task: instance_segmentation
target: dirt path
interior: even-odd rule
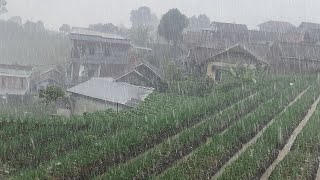
[[[261,177],[260,180],[268,180],[276,166],[281,162],[290,151],[290,150],[293,145],[293,144],[297,137],[301,132],[311,117],[314,113],[320,101],[320,95],[317,100],[312,104],[311,108],[308,112],[304,119],[301,122],[296,128],[289,139],[287,143],[284,147],[279,153],[277,159],[272,163]]]
[[[226,162],[222,167],[211,179],[213,180],[217,179],[221,176],[225,169],[235,161],[237,160],[239,156],[245,152],[252,144],[256,143],[256,142],[268,128],[269,127],[274,123],[274,119],[272,119],[257,135],[246,144],[242,147],[242,149],[238,151],[235,155]],[[310,86],[307,88],[294,99],[296,100],[293,101],[282,110],[279,114],[281,114],[283,113],[298,100],[305,94],[310,87]]]
[[[320,180],[320,164],[319,162],[318,172],[317,170],[316,180]],[[318,157],[319,158],[320,160],[320,157]]]

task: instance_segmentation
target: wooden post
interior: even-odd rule
[[[117,115],[119,111],[119,103],[117,103]]]

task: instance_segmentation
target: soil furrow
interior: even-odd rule
[[[237,160],[240,155],[242,154],[252,145],[259,139],[268,128],[269,127],[274,123],[274,119],[276,118],[273,118],[258,134],[247,143],[227,161],[220,169],[216,174],[215,173],[211,179],[218,179],[222,174],[226,168],[227,167],[233,163],[233,162]],[[310,87],[310,86],[301,93],[291,102],[278,114],[281,114],[285,112],[285,111],[297,101],[305,94]]]
[[[297,137],[301,132],[305,126],[308,122],[311,117],[314,113],[320,101],[320,95],[317,100],[312,104],[311,109],[310,109],[305,117],[297,127],[292,134],[289,139],[287,143],[284,147],[279,153],[277,159],[272,163],[261,177],[261,180],[268,180],[274,169],[285,157],[290,151],[292,146],[295,141]]]
[[[319,161],[319,165],[316,176],[316,180],[320,180],[320,163]],[[320,157],[318,157],[319,158],[320,160]]]

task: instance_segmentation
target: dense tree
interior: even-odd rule
[[[46,105],[51,104],[49,103],[55,102],[59,99],[61,99],[65,97],[65,94],[61,88],[53,86],[50,86],[45,89],[43,89],[39,90],[39,98],[43,98],[45,101]]]
[[[139,27],[141,26],[150,28],[155,27],[156,27],[159,21],[156,15],[152,13],[149,7],[143,6],[136,10],[132,10],[130,19],[132,23],[132,27],[135,28]]]
[[[44,29],[43,24],[39,22],[39,26],[43,31],[39,32],[35,31],[32,31],[32,28],[24,28],[30,25],[33,27],[37,26],[37,22],[29,23],[25,26],[26,25],[20,25],[16,23],[9,20],[8,21],[0,20],[0,55],[1,53],[0,63],[8,64],[16,63],[24,65],[43,65],[63,63],[67,61],[70,55],[70,51],[71,47],[70,41],[67,37],[50,32]]]
[[[6,6],[7,4],[6,0],[0,0],[0,14],[2,14],[7,12]]]
[[[189,23],[188,28],[191,29],[206,28],[210,27],[211,20],[204,14],[200,14],[202,15],[197,16],[199,17],[193,16],[189,18]]]
[[[136,10],[132,10],[130,19],[132,23],[131,31],[130,36],[134,43],[141,45],[156,39],[157,35],[157,27],[159,23],[159,21],[157,17],[154,13],[152,13],[149,7],[144,6],[142,7],[141,7]],[[141,38],[143,39],[138,39]]]
[[[150,31],[148,27],[141,26],[139,27],[135,27],[137,28],[132,27],[130,31],[130,37],[132,41],[136,44],[140,46],[146,46],[148,42],[150,34]]]
[[[71,29],[70,25],[66,24],[63,24],[59,29],[60,32],[68,33],[72,30]]]
[[[22,25],[22,18],[19,16],[14,16],[10,18],[9,17],[8,22],[12,22],[15,23],[20,26]]]
[[[178,9],[171,9],[164,15],[163,16],[158,27],[158,31],[159,35],[163,37],[169,41],[171,41],[174,43],[175,51],[175,57],[176,55],[177,44],[180,39],[181,39],[183,30],[185,28],[188,26],[188,20],[186,16],[181,13]]]
[[[25,30],[25,31],[30,32],[44,32],[45,30],[43,22],[39,21],[37,22],[27,21],[23,26]]]
[[[89,28],[100,32],[110,33],[115,34],[119,34],[120,31],[118,27],[111,23],[104,24],[100,23],[96,24],[93,24],[89,25]]]

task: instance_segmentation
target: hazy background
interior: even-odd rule
[[[123,24],[130,27],[130,14],[131,10],[136,9],[141,6],[146,6],[150,7],[152,11],[156,13],[159,18],[171,8],[177,8],[183,13],[189,16],[206,13],[212,21],[218,21],[242,23],[246,24],[251,28],[256,28],[257,24],[270,20],[279,20],[288,21],[296,25],[303,21],[320,22],[320,0],[7,0],[7,5],[8,13],[3,16],[7,17],[16,16],[21,16],[24,20],[29,19],[35,21],[42,20],[47,28],[56,30],[64,23],[74,26],[82,26],[86,27],[90,24],[102,22],[103,23],[110,22],[118,25]]]

